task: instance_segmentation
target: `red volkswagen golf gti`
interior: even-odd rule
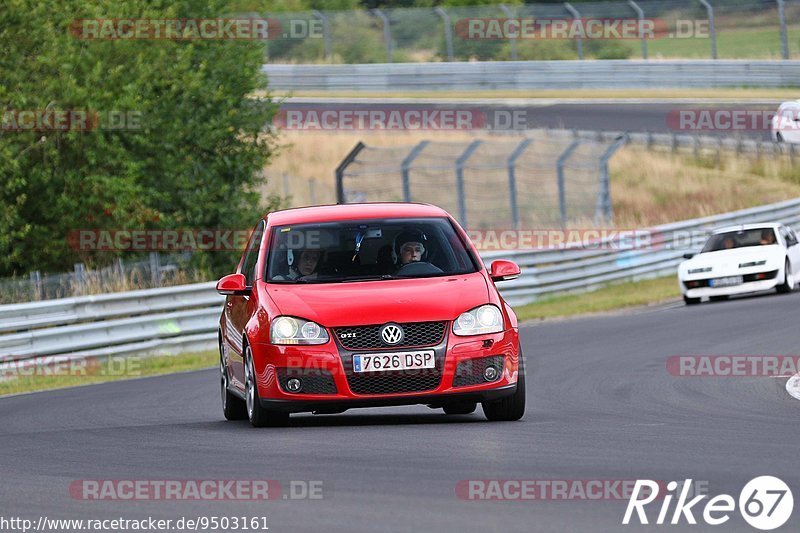
[[[495,282],[517,277],[521,270],[511,261],[495,261],[487,271],[464,230],[446,211],[431,205],[399,203],[374,203],[308,207],[269,213],[256,227],[235,273],[220,279],[216,290],[227,297],[219,329],[221,387],[224,416],[230,420],[248,418],[253,426],[286,425],[292,412],[339,413],[351,408],[424,404],[451,414],[473,413],[479,401],[488,420],[505,421],[521,419],[525,408],[524,372],[516,316],[495,288]]]

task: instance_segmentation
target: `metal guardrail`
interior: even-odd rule
[[[66,359],[102,356],[195,351],[215,348],[222,297],[216,294],[213,282],[175,287],[11,305],[0,306],[0,369],[42,356],[57,356]],[[511,305],[521,305],[551,294],[590,290],[608,283],[651,278],[674,273],[683,253],[693,248],[686,241],[686,231],[703,238],[714,227],[766,221],[781,221],[800,230],[800,199],[649,228],[652,239],[651,246],[640,249],[618,249],[610,241],[601,241],[586,249],[572,246],[556,250],[527,250],[486,252],[481,255],[486,263],[501,258],[516,260],[522,268],[522,274],[518,279],[501,284],[501,292]]]
[[[551,60],[550,61],[413,63],[343,65],[304,65],[264,64],[263,70],[268,76],[270,89],[284,91],[410,92],[417,91],[511,90],[601,88],[693,88],[754,87],[797,87],[800,83],[800,60],[672,60],[664,61],[618,60],[589,61]]]

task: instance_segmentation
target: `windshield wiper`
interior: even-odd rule
[[[349,282],[372,281],[376,281],[393,279],[397,279],[396,277],[390,274],[382,274],[384,275],[366,276],[350,278],[344,278],[336,281],[344,283]]]

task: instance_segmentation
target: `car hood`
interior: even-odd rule
[[[711,267],[715,270],[712,273],[723,270],[737,270],[740,263],[766,260],[768,265],[776,262],[781,265],[785,254],[781,246],[777,245],[769,246],[755,246],[716,251],[699,254],[691,259],[681,263],[680,268],[681,272],[686,272],[691,269]]]
[[[463,312],[490,301],[486,278],[479,271],[473,274],[428,278],[370,281],[362,282],[286,285],[269,284],[266,289],[281,314],[312,320],[326,327],[377,324],[389,322],[410,322],[452,320]]]

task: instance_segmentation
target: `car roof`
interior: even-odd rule
[[[410,218],[433,217],[447,217],[448,213],[442,208],[428,204],[393,202],[377,202],[375,203],[360,203],[327,205],[295,208],[271,212],[265,218],[270,225],[283,225],[330,222],[344,220],[349,220],[383,218]]]
[[[716,234],[737,231],[743,230],[760,229],[776,229],[783,225],[780,223],[770,222],[772,223],[758,223],[739,225],[731,226],[715,229],[711,234]]]

